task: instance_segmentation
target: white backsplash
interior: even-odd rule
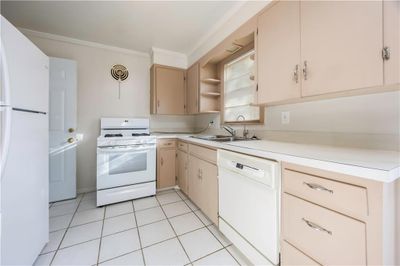
[[[375,149],[400,150],[400,91],[349,97],[293,104],[269,107],[265,109],[265,124],[246,127],[250,130],[250,136],[255,135],[264,139],[302,143],[321,144]],[[208,130],[207,134],[227,133],[220,128],[220,116],[216,114],[203,114],[195,117],[195,129],[204,128],[209,121],[214,121],[214,125]],[[290,124],[281,123],[281,112],[290,112]],[[238,134],[242,134],[243,126],[234,126],[238,130]]]

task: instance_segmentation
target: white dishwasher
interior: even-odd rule
[[[226,151],[222,150],[218,150],[219,202],[219,229],[250,261],[256,265],[277,265],[279,262],[280,204],[280,171],[278,162]]]

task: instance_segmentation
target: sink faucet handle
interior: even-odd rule
[[[223,128],[234,137],[236,135],[236,131],[231,127],[227,125],[224,125]]]

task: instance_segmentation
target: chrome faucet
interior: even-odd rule
[[[246,124],[242,125],[244,126],[243,131],[243,136],[246,140],[248,137],[249,132],[246,128]],[[236,119],[238,122],[240,118],[244,121],[247,119],[242,115],[238,115]]]
[[[231,127],[227,125],[224,125],[223,128],[230,134],[231,134],[232,137],[235,137],[236,135],[236,131]]]

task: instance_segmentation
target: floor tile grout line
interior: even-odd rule
[[[58,249],[61,250],[75,246],[86,243],[96,240],[98,240],[102,237],[97,237],[92,239],[83,241],[78,243],[77,243],[64,247]],[[102,238],[114,235],[125,232],[138,228],[134,227],[132,228],[131,228],[119,231],[111,234],[101,236],[104,237]],[[46,254],[51,252],[46,252],[48,253],[43,253]],[[99,222],[101,221],[96,221]]]
[[[52,258],[49,264],[49,265],[53,265],[52,264],[60,248],[63,241],[74,218],[76,213],[77,213],[77,209],[78,209],[81,202],[85,194],[79,199],[78,205],[77,203],[76,209],[70,220],[68,225],[65,231],[57,248],[54,253]]]
[[[221,248],[216,250],[212,252],[197,259],[191,262],[193,263],[205,258],[214,254],[218,252],[221,252],[219,251],[226,249],[223,247]]]
[[[189,261],[190,264],[191,262],[191,260],[186,250],[183,245],[174,228],[166,215],[166,214],[163,209],[164,208],[161,208],[164,214],[167,218],[167,220],[175,235],[183,250]],[[158,198],[155,199],[159,202]]]
[[[222,247],[226,249],[227,251],[239,265],[241,265],[240,264],[235,257],[231,254],[227,248],[229,246],[234,245],[232,244],[231,244],[225,247],[224,245],[214,234],[208,227],[214,225],[214,223],[210,224],[211,225],[206,225],[195,212],[193,209],[192,211],[196,217],[200,220],[207,229],[217,240],[222,246]],[[202,229],[204,227],[197,229],[190,232],[193,232],[197,230]],[[202,211],[199,209],[195,211]],[[185,202],[188,206],[190,208],[188,204]],[[191,200],[189,199],[188,199],[189,201]],[[187,233],[189,233],[188,231]],[[184,235],[183,233],[182,235]]]
[[[96,265],[101,265],[102,264],[118,258],[120,258],[127,255],[141,250],[140,248],[138,249],[124,253],[119,255],[115,257],[110,258],[100,262]],[[95,265],[97,264],[93,264]]]
[[[170,217],[166,217],[160,220],[155,221],[138,226],[136,218],[136,211],[106,218],[104,218],[104,221],[108,219],[121,216],[130,214],[134,214],[135,217],[136,227],[134,227],[126,229],[116,232],[105,235],[104,236],[104,231],[102,237],[110,236],[137,228],[138,230],[138,228],[150,225],[163,221],[167,219],[171,219],[186,215],[190,213],[192,213],[197,217],[198,217],[194,212],[193,210],[189,211],[189,212]],[[103,221],[103,219],[99,220],[97,220],[86,223],[76,225],[65,228],[51,232],[51,233],[69,229],[74,228],[81,226],[87,225],[93,223],[97,223],[101,221]],[[85,243],[95,240],[99,239],[99,237],[77,243],[64,247],[58,249],[63,249]],[[200,228],[193,230],[192,230],[180,235],[180,236],[197,230]],[[206,225],[202,222],[200,218],[198,218],[203,225],[201,228],[206,227]],[[162,206],[157,206],[160,207],[162,210]],[[46,253],[42,253],[45,254],[50,253],[48,252]]]
[[[170,217],[167,217],[165,212],[162,206],[168,205],[177,202],[166,203],[168,204],[161,205],[159,201],[155,196],[155,198],[159,205],[147,209],[155,208],[160,207],[164,214],[166,218],[161,220],[139,226],[138,225],[136,217],[136,213],[146,209],[136,211],[134,205],[134,200],[130,201],[133,208],[133,212],[129,212],[106,218],[106,207],[103,214],[102,225],[98,255],[97,264],[101,263],[100,262],[100,258],[101,240],[104,236],[103,232],[104,228],[104,224],[105,220],[116,217],[133,213],[135,218],[135,222],[140,244],[140,249],[128,252],[101,262],[104,262],[141,250],[143,260],[145,264],[145,261],[143,249],[153,246],[172,239],[177,238],[184,251],[186,255],[189,260],[189,264],[193,263],[192,262],[185,249],[179,238],[181,236],[191,233],[195,231],[200,230],[206,227],[209,232],[214,236],[221,245],[223,247],[209,254],[197,259],[193,261],[194,262],[211,255],[225,248],[232,258],[239,264],[240,264],[227,248],[233,244],[225,246],[209,228],[215,224],[212,223],[207,225],[195,212],[198,211],[202,211],[199,209],[193,210],[186,201],[189,201],[193,204],[189,199],[184,199],[175,191],[171,191],[176,193],[185,203],[189,207],[190,211],[189,212]],[[163,220],[167,220],[171,227],[174,232],[175,236],[164,240],[159,242],[157,242],[145,247],[143,247],[139,232],[139,227],[143,227],[152,224],[163,221]],[[194,230],[189,231],[179,235],[176,232],[169,219],[193,213],[201,222],[203,226]],[[99,239],[97,238],[89,240],[66,247],[60,248],[63,241],[68,230],[71,228],[83,225],[100,221],[100,220],[74,226],[70,226],[73,220],[82,201],[83,197],[81,197],[74,213],[70,221],[68,226],[65,230],[65,232],[57,250],[41,254],[42,255],[49,254],[47,253],[55,252],[51,261],[52,263],[58,251],[66,248],[85,243]],[[108,236],[120,233],[126,231],[131,230],[136,228],[131,228],[124,230],[107,235]],[[54,232],[64,230],[64,229],[53,231]]]
[[[136,216],[135,205],[134,207],[134,202],[132,201],[133,212],[134,214],[135,222],[137,230],[138,237],[139,239],[140,251],[142,255],[143,263],[145,265],[146,265],[145,258],[143,250],[143,247],[140,235],[139,228]]]
[[[96,265],[100,264],[99,263],[101,248],[102,241],[103,237],[104,223],[106,215],[107,209],[108,208],[104,208],[103,216],[102,225],[100,237],[99,247],[98,248],[97,261]]]

